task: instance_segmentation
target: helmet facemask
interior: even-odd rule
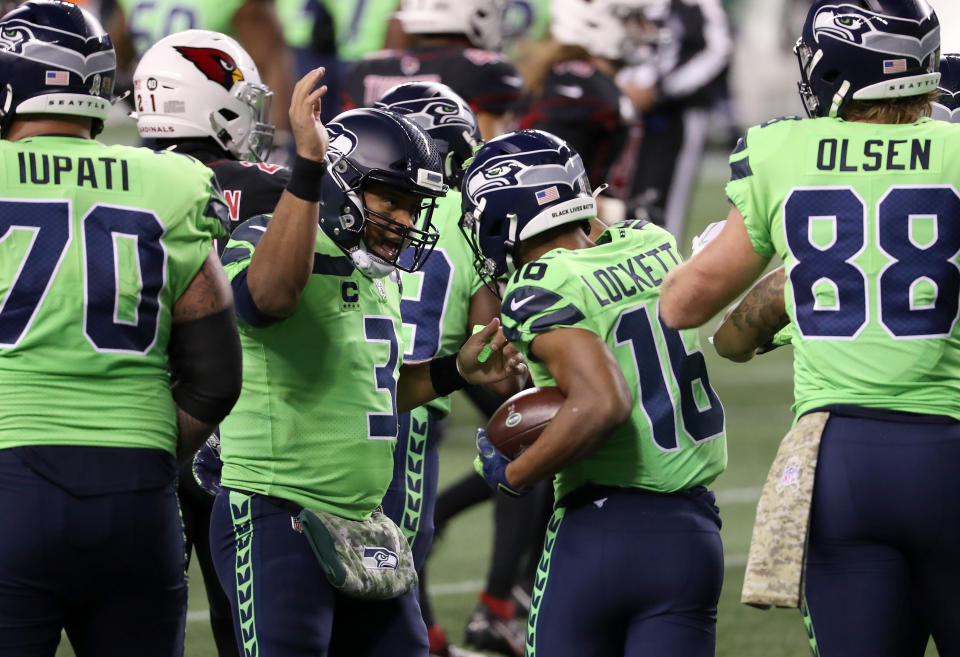
[[[815,118],[819,115],[819,101],[810,83],[809,74],[819,61],[822,51],[818,50],[816,56],[810,46],[801,38],[795,43],[794,52],[798,61],[801,79],[798,83],[798,90],[808,117]]]
[[[483,225],[481,219],[486,206],[486,198],[481,198],[478,204],[474,207],[465,211],[459,223],[459,227],[474,255],[474,267],[485,286],[499,298],[502,298],[501,292],[502,284],[515,270],[514,250],[516,241],[504,240],[504,252],[505,268],[498,267],[497,260],[484,254],[481,244],[481,229]],[[511,222],[512,234],[516,235],[517,216],[514,214],[504,219]]]
[[[272,148],[275,129],[271,122],[273,93],[266,85],[250,82],[242,82],[236,85],[231,95],[250,110],[248,117],[242,117],[227,108],[222,108],[209,116],[215,139],[220,146],[242,160],[251,159],[258,162],[266,161]]]

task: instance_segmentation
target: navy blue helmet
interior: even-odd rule
[[[939,78],[940,26],[936,14],[925,0],[817,0],[809,10],[801,36],[795,47],[801,74],[799,90],[809,117],[837,116],[845,104],[852,100],[873,100],[918,95],[936,90]]]
[[[74,3],[59,0],[32,0],[19,6],[0,18],[0,128],[5,132],[16,114],[61,114],[94,118],[93,134],[98,133],[110,110],[116,65],[116,57],[110,38],[94,16]]]
[[[940,95],[937,101],[932,103],[932,118],[950,122],[960,122],[960,54],[944,54],[940,63],[941,77],[938,88]]]
[[[589,220],[597,216],[597,208],[580,155],[563,140],[547,132],[536,130],[521,130],[492,139],[479,150],[466,169],[462,187],[463,215],[460,226],[475,253],[477,270],[490,289],[499,294],[496,282],[515,271],[520,242],[569,222],[583,222],[589,231]]]
[[[379,109],[365,108],[344,112],[327,124],[330,141],[328,153],[329,175],[324,176],[320,207],[320,227],[351,257],[358,269],[372,278],[383,277],[398,268],[408,271],[417,271],[433,249],[439,234],[432,230],[431,220],[436,198],[445,195],[447,188],[443,181],[439,152],[434,142],[421,128],[398,113]],[[423,202],[411,228],[394,221],[388,216],[370,209],[365,202],[363,193],[371,183],[379,183],[421,198]],[[372,222],[386,230],[403,238],[400,254],[408,247],[415,251],[410,265],[400,265],[396,261],[388,262],[367,249],[363,239],[365,226]]]
[[[463,173],[463,163],[470,158],[482,142],[479,126],[475,115],[463,98],[446,85],[438,82],[407,82],[390,88],[373,106],[388,109],[401,113],[422,127],[438,144],[444,165],[445,180],[450,187],[459,188]]]

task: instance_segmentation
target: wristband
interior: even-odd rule
[[[430,362],[430,371],[431,383],[438,397],[444,397],[467,386],[467,382],[460,372],[457,360],[458,353],[454,353],[433,358]]]
[[[290,193],[300,199],[309,202],[319,202],[321,194],[321,180],[327,170],[327,163],[325,159],[319,162],[302,157],[298,155],[295,160],[290,177],[285,189]]]

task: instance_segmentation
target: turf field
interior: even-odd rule
[[[726,575],[719,609],[717,657],[804,657],[810,654],[806,634],[798,612],[790,610],[759,611],[739,604],[739,596],[757,496],[780,439],[790,424],[792,395],[790,349],[783,348],[743,366],[721,360],[706,343],[704,348],[712,381],[726,409],[730,466],[715,484],[723,522],[723,537],[726,559]],[[442,540],[435,545],[430,574],[435,611],[452,642],[461,642],[466,619],[474,607],[486,573],[491,540],[491,506],[488,502],[452,520]],[[441,453],[441,486],[459,477],[470,467],[474,452],[472,441],[478,418],[469,403],[457,398]],[[686,238],[680,243],[681,251],[688,254],[689,238],[708,222],[724,218],[727,208],[722,188],[726,175],[723,155],[707,157],[702,181],[695,194],[690,213],[693,218]],[[186,641],[186,657],[216,657],[205,611],[207,607],[199,571],[194,567],[190,572],[191,589]],[[62,645],[57,657],[73,656],[72,650]],[[931,646],[927,657],[937,654]]]

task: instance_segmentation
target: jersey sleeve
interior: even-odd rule
[[[558,328],[580,328],[598,332],[584,313],[585,304],[579,289],[569,277],[567,268],[558,263],[551,268],[549,259],[542,259],[527,264],[511,279],[501,305],[501,316],[504,335],[529,358],[531,344],[538,335]]]
[[[726,192],[730,201],[739,211],[744,219],[748,235],[755,251],[761,256],[768,257],[774,255],[775,251],[771,237],[771,225],[764,213],[758,188],[759,184],[751,166],[749,142],[759,138],[758,128],[751,128],[738,142],[729,158],[730,170],[730,177],[726,187]]]
[[[232,281],[242,272],[246,271],[249,266],[254,250],[265,232],[270,219],[270,215],[261,215],[250,219],[239,225],[232,233],[224,251],[221,255],[221,260],[228,277]]]
[[[497,115],[503,114],[513,109],[521,97],[523,88],[523,80],[513,63],[505,56],[499,53],[476,49],[466,49],[462,54],[468,65],[458,83],[453,86],[464,98],[476,114],[484,112]]]
[[[189,203],[183,215],[173,220],[168,226],[166,240],[169,247],[168,257],[179,265],[169,268],[174,298],[179,298],[190,284],[205,261],[214,245],[215,240],[228,236],[229,212],[213,172],[192,158],[187,165],[180,161],[181,155],[170,154],[170,157],[178,157],[177,168],[181,173],[178,179],[169,180],[169,184],[175,185]]]

